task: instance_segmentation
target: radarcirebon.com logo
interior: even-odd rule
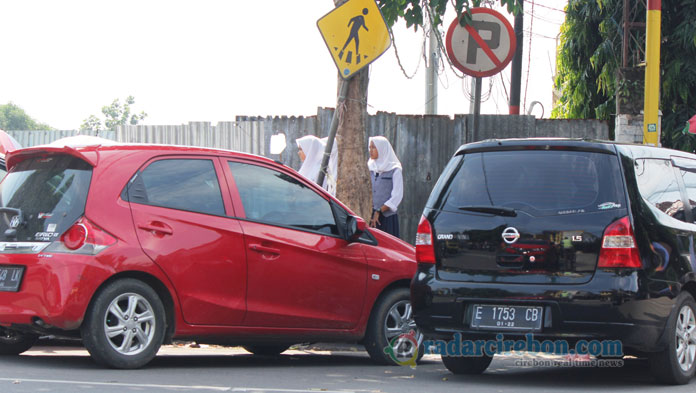
[[[419,356],[419,345],[415,330],[412,330],[408,333],[402,333],[401,335],[394,337],[384,349],[384,352],[397,364],[403,366],[408,366],[412,368],[416,368],[416,362]]]

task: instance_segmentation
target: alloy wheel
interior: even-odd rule
[[[686,372],[692,368],[696,359],[696,318],[691,307],[687,304],[682,307],[678,316],[676,323],[676,357],[681,369]]]
[[[399,359],[409,359],[413,358],[423,340],[423,335],[418,328],[413,318],[412,311],[412,306],[408,300],[402,300],[393,304],[390,308],[385,319],[384,326],[384,333],[388,343],[392,347],[395,356]]]
[[[135,355],[140,353],[147,348],[155,335],[155,325],[156,323],[155,314],[151,305],[143,296],[135,293],[124,293],[113,300],[108,307],[104,320],[104,331],[108,341],[114,350],[123,355]]]

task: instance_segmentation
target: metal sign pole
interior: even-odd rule
[[[344,102],[348,92],[349,79],[342,81],[336,107],[334,111],[325,149],[321,165],[319,174],[317,179],[317,183],[319,186],[323,186],[327,168],[334,142],[339,122],[339,109],[343,102]]]
[[[481,96],[482,86],[481,88],[482,81],[482,77],[476,77],[475,80],[474,106],[474,118],[473,123],[472,138],[474,142],[478,141],[479,131],[479,122],[480,112]]]

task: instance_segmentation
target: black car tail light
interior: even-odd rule
[[[636,244],[634,233],[628,215],[613,222],[605,229],[598,264],[598,268],[641,268],[642,264]]]
[[[416,239],[415,243],[416,247],[416,259],[418,263],[435,264],[435,256],[431,225],[424,215],[422,216],[417,229]]]

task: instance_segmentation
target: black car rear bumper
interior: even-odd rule
[[[475,304],[542,306],[544,310],[544,321],[541,330],[533,333],[534,337],[540,340],[553,339],[565,339],[572,345],[579,340],[621,340],[623,347],[645,352],[660,351],[665,345],[662,333],[674,304],[675,294],[668,283],[648,282],[639,271],[597,271],[589,283],[572,285],[480,283],[445,281],[437,279],[434,266],[421,265],[411,284],[411,296],[415,321],[427,336],[433,339],[450,340],[454,333],[461,333],[467,340],[494,339],[500,332],[508,339],[520,339],[530,332],[509,330],[482,330],[471,327],[471,308]]]

